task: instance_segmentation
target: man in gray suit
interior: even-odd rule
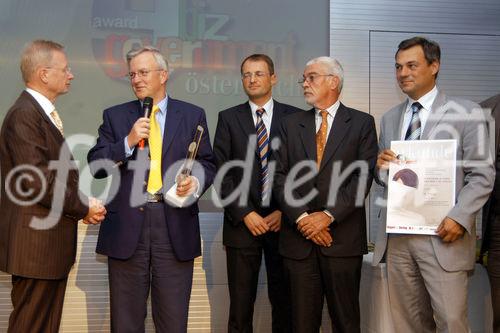
[[[382,116],[380,130],[380,152],[377,160],[378,182],[383,184],[390,163],[397,161],[396,154],[389,149],[392,140],[418,139],[431,140],[455,139],[458,146],[456,160],[456,204],[442,221],[436,231],[436,235],[386,234],[385,229],[385,210],[376,245],[374,259],[375,266],[386,255],[390,304],[396,332],[469,332],[467,316],[467,295],[468,273],[474,268],[476,235],[475,226],[475,216],[486,201],[493,185],[494,169],[489,151],[485,117],[477,104],[470,101],[448,97],[435,87],[440,65],[440,49],[438,44],[421,37],[415,37],[401,42],[396,53],[396,78],[401,89],[409,98]]]

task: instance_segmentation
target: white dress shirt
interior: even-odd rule
[[[49,99],[40,93],[30,88],[26,88],[25,90],[35,99],[42,108],[56,128],[57,128],[57,126],[54,120],[51,115],[51,112],[55,110],[55,107]]]
[[[266,128],[268,136],[269,138],[269,132],[270,134],[272,120],[274,103],[272,98],[271,98],[261,107],[265,110],[265,111],[262,115],[262,119]],[[252,116],[254,123],[255,127],[257,124],[257,117],[256,110],[260,109],[260,107],[251,101],[249,101],[250,109],[251,107]]]
[[[422,105],[422,109],[419,111],[419,115],[421,126],[421,133],[423,133],[426,122],[432,110],[432,106],[436,97],[437,97],[438,91],[435,85],[434,88],[426,94],[416,101],[410,98],[409,97],[404,115],[403,123],[400,134],[401,140],[405,140],[406,133],[408,129],[412,116],[411,106],[414,102],[418,102]]]

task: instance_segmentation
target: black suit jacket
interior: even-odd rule
[[[249,136],[256,135],[256,131],[249,103],[247,102],[219,112],[217,127],[214,142],[214,152],[217,165],[219,169],[226,163],[230,161],[244,161],[249,147]],[[239,198],[231,204],[225,207],[224,214],[223,241],[224,245],[238,248],[251,246],[258,240],[250,232],[243,222],[243,217],[254,210],[263,217],[267,215],[278,208],[275,200],[271,198],[271,203],[269,207],[262,207],[261,203],[260,158],[256,149],[252,153],[252,163],[244,167],[250,174],[250,183],[248,199],[242,206],[238,204]],[[269,137],[270,141],[278,135],[279,127],[285,116],[302,110],[292,106],[280,103],[274,100],[273,115]],[[245,171],[241,168],[232,168],[224,177],[219,195],[224,199],[237,188],[242,181]],[[273,160],[272,153],[269,160]]]
[[[61,279],[67,276],[75,260],[77,232],[77,221],[87,215],[88,207],[80,200],[86,200],[84,195],[78,191],[78,171],[73,163],[71,154],[63,137],[38,103],[28,92],[24,91],[5,116],[0,137],[1,186],[0,209],[0,270],[17,276],[42,279]],[[21,173],[14,174],[14,179],[20,179],[22,188],[25,193],[30,192],[29,200],[40,199],[30,205],[20,205],[5,192],[6,178],[14,168],[25,165],[33,166],[40,171],[46,186],[44,190],[40,177],[34,176],[34,181],[20,177]],[[49,168],[49,162],[59,160],[61,150],[66,150],[68,159],[63,162],[68,163],[69,172],[64,193],[58,192],[63,198],[62,211],[53,216],[48,214],[55,211],[52,206],[54,193],[63,180],[54,169]],[[30,226],[34,217],[47,219],[47,223],[54,226],[46,230],[36,230]],[[11,182],[9,188],[15,192],[15,182]],[[16,199],[24,196],[16,194]]]
[[[495,211],[499,211],[499,207],[494,207],[499,204],[500,196],[500,159],[498,159],[500,135],[500,93],[480,103],[481,107],[491,109],[491,114],[494,120],[495,120],[494,133],[489,133],[491,141],[494,137],[494,149],[493,156],[495,159],[495,166],[496,172],[494,188],[490,197],[483,209],[483,214],[482,219],[483,223],[482,232],[482,239],[481,254],[484,254],[489,248],[490,234],[491,220],[495,218]]]
[[[301,235],[296,226],[296,220],[302,213],[328,210],[336,220],[329,226],[333,241],[332,247],[321,247],[321,252],[328,256],[357,256],[367,252],[366,226],[366,217],[364,199],[369,192],[373,178],[372,174],[376,161],[378,149],[375,125],[373,117],[366,113],[352,109],[340,104],[330,131],[321,165],[318,173],[293,190],[294,199],[304,198],[312,191],[317,191],[316,195],[298,205],[290,203],[284,190],[290,189],[290,181],[286,179],[288,175],[299,162],[310,161],[316,171],[315,109],[294,114],[284,120],[280,133],[282,144],[276,155],[277,167],[274,185],[274,194],[284,214],[284,220],[280,235],[280,252],[283,256],[299,260],[307,257],[315,244]],[[301,168],[294,179],[304,177],[312,168]],[[329,202],[329,195],[337,194],[336,201]],[[364,167],[351,169],[355,164],[358,163]],[[335,168],[339,168],[336,177],[334,173]],[[359,205],[356,205],[356,197],[359,197]],[[357,195],[359,185],[362,191]],[[346,178],[338,177],[339,173]]]

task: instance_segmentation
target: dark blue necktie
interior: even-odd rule
[[[411,106],[411,110],[412,114],[411,120],[405,136],[405,140],[419,140],[421,135],[421,123],[419,115],[419,111],[422,109],[422,105],[418,102],[414,102]]]

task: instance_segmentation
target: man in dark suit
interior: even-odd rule
[[[278,231],[280,230],[282,214],[270,193],[268,169],[269,163],[272,159],[270,143],[277,135],[281,121],[287,115],[300,110],[295,107],[280,103],[272,99],[272,87],[277,81],[272,60],[265,54],[254,54],[249,56],[241,64],[242,85],[250,101],[220,112],[214,142],[214,152],[219,169],[231,161],[247,161],[245,168],[233,167],[225,174],[221,185],[220,196],[224,200],[243,184],[244,195],[248,199],[241,205],[238,196],[225,206],[224,213],[223,243],[226,247],[227,270],[230,299],[230,306],[228,328],[228,332],[252,332],[253,313],[262,254],[264,252],[268,284],[268,294],[272,308],[272,332],[290,332],[290,306],[287,287],[284,281],[282,258],[278,252]],[[247,183],[243,182],[245,171],[250,172],[251,177]],[[247,156],[247,150],[251,155]]]
[[[326,298],[334,332],[360,332],[359,288],[363,253],[367,253],[366,218],[364,200],[370,189],[377,152],[377,143],[374,119],[368,114],[346,107],[339,101],[343,80],[343,69],[336,59],[328,57],[319,57],[308,62],[301,81],[306,102],[314,109],[293,114],[284,119],[280,132],[282,143],[276,155],[277,163],[274,192],[284,216],[284,221],[280,234],[279,250],[284,257],[285,272],[290,282],[293,332],[319,332],[324,295]]]
[[[12,297],[13,310],[10,316],[8,332],[58,332],[68,274],[74,262],[76,253],[77,221],[84,218],[84,223],[98,224],[104,217],[105,210],[97,200],[90,198],[88,205],[80,200],[88,200],[78,189],[78,172],[72,160],[71,152],[64,139],[62,123],[54,106],[56,99],[68,91],[73,78],[62,45],[51,41],[37,40],[28,44],[22,53],[21,70],[26,87],[4,118],[0,136],[1,185],[0,208],[0,270],[12,275]]]
[[[192,283],[194,258],[201,254],[201,250],[197,202],[180,209],[165,202],[165,195],[179,177],[175,176],[180,166],[175,163],[186,158],[188,147],[195,136],[198,126],[202,126],[204,130],[192,175],[177,183],[177,194],[181,197],[198,198],[210,185],[216,171],[204,111],[197,106],[171,98],[166,93],[166,85],[169,77],[167,63],[158,49],[149,46],[128,52],[127,58],[132,89],[138,99],[105,110],[96,145],[89,151],[88,160],[94,177],[103,178],[113,173],[113,183],[118,192],[108,205],[108,214],[99,233],[97,252],[108,256],[112,332],[143,332],[148,294],[151,286],[153,321],[158,332],[185,332],[187,328],[188,309]],[[144,117],[141,104],[146,97],[152,97],[154,105],[150,119]],[[141,150],[138,145],[142,139],[148,139],[148,149]]]
[[[483,240],[481,250],[481,256],[488,252],[487,268],[491,289],[491,295],[493,310],[493,328],[494,332],[500,332],[500,201],[500,159],[498,155],[500,153],[499,149],[500,125],[500,94],[492,97],[480,103],[481,107],[490,110],[492,116],[495,121],[494,132],[490,132],[490,140],[494,140],[494,148],[493,152],[495,160],[495,164],[496,174],[492,193],[487,203],[483,209]]]

